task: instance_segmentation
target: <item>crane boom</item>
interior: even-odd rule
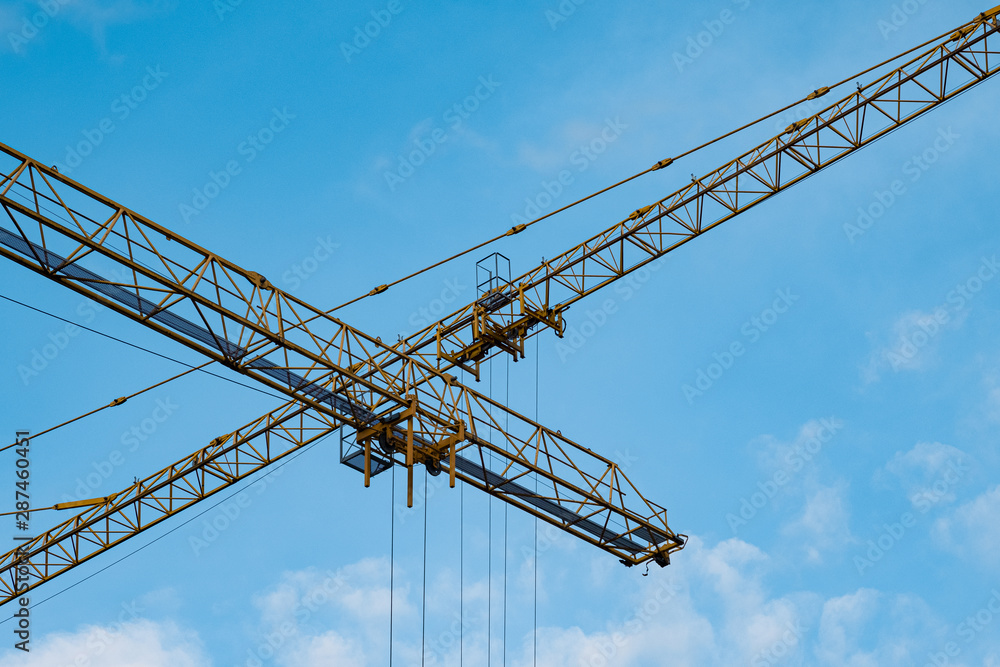
[[[635,211],[624,220],[521,275],[484,298],[465,307],[405,339],[408,352],[444,369],[459,365],[478,376],[478,365],[499,350],[524,357],[524,341],[543,326],[562,334],[564,327],[563,312],[575,303],[848,156],[986,80],[1000,70],[1000,42],[997,35],[1000,6],[983,13],[910,60],[815,114],[791,125],[784,132],[656,202]],[[827,93],[822,88],[809,96],[815,99]]]
[[[433,471],[448,470],[452,485],[459,478],[614,554],[629,565],[653,559],[664,566],[685,541],[668,527],[665,509],[645,499],[618,464],[462,385],[457,379],[371,337],[271,286],[264,277],[235,265],[4,145],[0,149],[0,201],[9,221],[0,224],[0,254],[283,393],[309,410],[308,419],[326,421],[329,430],[346,424],[365,446],[355,465],[369,476],[391,464],[405,465],[409,474],[411,504],[413,466],[420,462]],[[121,540],[121,525],[131,526],[129,537],[148,527],[139,509],[154,499],[160,488],[142,487],[103,503],[99,511],[89,510],[0,559],[0,601],[15,595],[17,567],[28,567],[38,585]],[[160,474],[172,477],[179,470],[185,473],[177,480],[203,479],[209,464],[203,452]],[[271,425],[259,432],[252,425],[236,430],[253,450],[256,437],[271,437]],[[391,362],[376,368],[370,364],[375,353],[395,350]],[[269,415],[263,418],[266,424],[283,423]]]
[[[950,38],[850,96],[661,201],[636,211],[627,219],[392,347],[274,288],[260,275],[240,268],[3,145],[0,154],[12,167],[0,170],[0,199],[12,228],[0,227],[0,253],[290,396],[293,401],[70,519],[30,543],[27,549],[0,557],[0,604],[15,595],[17,568],[28,568],[40,584],[346,424],[356,431],[360,446],[350,463],[369,476],[392,464],[442,469],[621,557],[628,565],[654,558],[662,564],[684,541],[667,527],[665,511],[642,498],[614,463],[472,391],[443,371],[459,366],[478,374],[478,362],[499,350],[523,356],[523,341],[544,324],[562,334],[562,314],[569,305],[850,154],[995,74],[998,54],[987,43],[996,31],[1000,6],[956,30]],[[107,280],[89,263],[97,259],[117,264],[131,279]],[[501,447],[481,437],[488,426],[501,433]],[[532,494],[524,482],[540,478],[546,491]],[[637,504],[641,512],[625,507],[625,487]]]

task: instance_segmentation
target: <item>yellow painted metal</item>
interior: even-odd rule
[[[105,505],[112,501],[119,494],[114,494],[110,496],[99,498],[70,501],[63,503],[58,503],[53,506],[53,509],[57,510],[74,509],[84,507],[90,507],[98,505]]]
[[[406,436],[407,443],[406,450],[407,484],[407,507],[412,508],[413,504],[413,470],[415,462],[414,459],[414,432],[413,411],[411,408],[410,414],[406,416],[407,425]]]
[[[807,118],[795,122],[788,126],[785,131],[785,134],[792,134],[801,130],[807,126],[811,120],[811,118]]]
[[[813,117],[791,140],[778,137],[739,158],[515,280],[509,292],[498,291],[391,347],[274,287],[263,276],[240,267],[0,143],[0,159],[15,162],[10,169],[0,168],[0,204],[17,230],[0,229],[0,254],[292,397],[287,404],[35,538],[23,548],[0,556],[0,604],[15,594],[16,569],[27,568],[38,586],[346,424],[363,440],[381,438],[394,465],[396,452],[406,449],[406,465],[448,463],[450,474],[617,556],[628,565],[654,560],[663,565],[686,541],[668,527],[666,510],[646,500],[612,461],[468,388],[444,372],[458,364],[478,363],[499,351],[522,356],[525,340],[544,326],[561,332],[568,306],[844,157],[998,72],[996,11],[960,28],[958,42],[945,41]],[[123,268],[124,280],[106,280],[87,268],[93,255]],[[528,479],[541,483],[536,494],[508,492]],[[501,439],[500,444],[483,438],[487,427]],[[160,242],[170,242],[169,252],[159,252]]]
[[[368,438],[363,441],[364,447],[364,487],[369,489],[371,480],[371,439]]]
[[[498,307],[490,316],[502,320],[495,326],[506,331],[526,331],[525,339],[539,331],[537,313],[563,312],[577,301],[638,270],[653,261],[870,144],[996,74],[999,62],[996,31],[1000,7],[981,14],[951,35],[933,44],[807,119],[794,123],[782,134],[764,142],[655,203],[642,208],[598,234],[512,280],[525,307],[512,316]],[[507,350],[483,340],[472,326],[477,315],[470,304],[405,339],[410,354],[439,351],[432,360],[442,368],[475,357],[483,360]],[[814,100],[829,93],[825,86],[808,96]],[[431,337],[437,344],[428,350]]]
[[[819,88],[810,94],[805,98],[808,100],[814,100],[826,95],[832,90],[828,87],[823,87]]]

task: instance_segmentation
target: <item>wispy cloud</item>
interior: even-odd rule
[[[66,665],[99,664],[103,667],[128,667],[137,665],[140,658],[143,667],[209,667],[213,664],[204,651],[196,631],[183,629],[172,621],[156,622],[146,619],[137,619],[115,628],[87,625],[74,632],[53,633],[32,641],[31,652],[14,658],[0,659],[0,667],[62,667]]]
[[[102,55],[109,55],[107,40],[107,33],[110,28],[148,20],[165,15],[173,10],[177,5],[176,0],[76,0],[68,7],[67,16],[78,28],[90,34]]]
[[[998,564],[996,556],[996,546],[1000,540],[1000,522],[996,521],[1000,513],[1000,486],[995,486],[969,502],[957,507],[951,514],[936,521],[933,530],[933,535],[941,547],[962,557],[970,557],[984,567],[995,569]]]
[[[109,29],[148,20],[166,15],[176,8],[178,0],[74,0],[53,2],[45,4],[23,0],[16,0],[0,7],[0,32],[4,37],[1,48],[5,50],[12,49],[20,53],[26,52],[35,36],[41,34],[44,27],[51,23],[64,22],[89,35],[102,56],[110,58],[107,36]]]
[[[784,526],[783,531],[786,535],[793,537],[805,553],[807,561],[814,564],[822,563],[826,554],[839,551],[856,540],[850,532],[850,514],[846,499],[846,485],[842,484],[836,486],[822,487],[811,493],[807,499],[800,515]]]
[[[969,456],[963,451],[953,446],[937,442],[920,442],[906,452],[898,451],[886,465],[875,473],[874,480],[877,485],[888,487],[901,486],[914,507],[922,507],[929,503],[954,502],[957,483],[965,475]]]
[[[954,317],[941,309],[931,311],[914,310],[905,312],[896,319],[887,335],[869,334],[873,347],[866,365],[861,368],[862,381],[866,384],[878,383],[887,372],[919,372],[931,367],[937,358],[937,352],[940,342],[939,334],[944,330],[952,330],[960,328],[968,311],[962,311]]]

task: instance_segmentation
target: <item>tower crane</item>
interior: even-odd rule
[[[525,341],[546,328],[563,335],[566,311],[574,303],[833,164],[986,80],[1000,70],[999,5],[932,43],[909,60],[733,160],[513,280],[495,280],[473,302],[392,346],[273,286],[263,275],[237,265],[6,145],[0,143],[0,254],[289,397],[284,405],[220,437],[181,460],[107,497],[55,506],[80,512],[0,558],[0,605],[97,556],[340,428],[351,433],[341,461],[363,474],[365,484],[395,464],[407,470],[408,504],[412,504],[414,466],[418,465],[480,489],[610,553],[629,566],[652,561],[664,567],[687,539],[669,527],[666,510],[643,496],[616,463],[461,383],[452,372],[462,368],[478,379],[481,362],[499,354],[525,357]],[[114,281],[100,272],[108,263],[114,267]],[[832,86],[812,92],[807,99],[824,97]],[[650,170],[666,169],[674,160],[666,158]],[[507,234],[516,235],[526,228],[517,224]]]

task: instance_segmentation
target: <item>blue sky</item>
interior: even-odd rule
[[[539,421],[622,463],[648,498],[668,508],[674,529],[692,537],[670,567],[643,575],[592,547],[541,526],[537,569],[538,665],[1000,665],[1000,567],[998,563],[1000,358],[994,334],[1000,321],[1000,233],[993,228],[1000,87],[992,81],[672,254],[647,275],[574,306],[567,316],[572,329],[613,299],[614,311],[572,345],[543,334],[516,366],[497,359],[479,387],[533,417],[537,363]],[[608,3],[331,3],[9,0],[0,6],[0,73],[5,91],[0,139],[316,304],[331,307],[498,233],[534,209],[552,210],[970,20],[987,5],[968,1]],[[485,664],[490,636],[494,663],[531,665],[535,574],[532,520],[512,510],[498,502],[430,482],[425,601],[422,594],[424,501],[407,512],[384,474],[366,491],[358,474],[338,463],[338,443],[331,438],[222,501],[183,514],[37,590],[31,653],[15,652],[9,623],[0,627],[0,665],[384,665],[388,655],[390,514],[395,513],[395,655],[399,665],[418,662],[424,601],[428,664],[457,665],[460,627],[466,664]],[[112,493],[278,405],[280,400],[212,377],[190,376],[34,442],[33,503]],[[37,431],[179,372],[177,365],[88,332],[69,336],[59,321],[3,301],[2,429]],[[498,244],[517,275],[667,194],[811,112],[784,115]],[[343,319],[389,341],[475,297],[473,255],[344,310]],[[10,263],[0,264],[4,295],[187,362],[201,363],[192,353]],[[32,521],[39,531],[61,519],[49,512]],[[46,344],[59,352],[26,372]],[[372,20],[382,23],[367,42],[357,37]],[[862,212],[878,211],[858,234]]]

